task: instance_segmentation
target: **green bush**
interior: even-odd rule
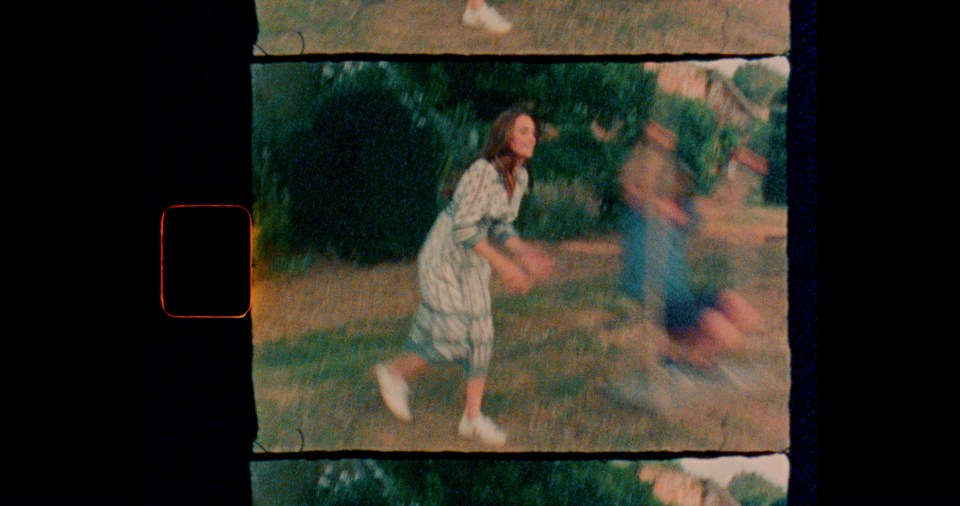
[[[531,162],[531,169],[537,181],[580,181],[591,189],[598,202],[597,224],[589,228],[598,230],[611,229],[616,223],[623,211],[619,182],[619,172],[631,148],[630,144],[615,141],[605,142],[598,140],[590,125],[567,124],[559,127],[559,136],[555,139],[542,141],[538,146],[534,157]]]
[[[261,506],[366,505],[388,505],[403,504],[395,494],[395,489],[391,479],[376,461],[368,460],[345,459],[341,460],[291,460],[253,463],[251,467],[254,506]]]
[[[437,179],[438,183],[437,200],[439,206],[443,207],[449,202],[442,194],[445,189],[452,192],[459,178],[470,164],[476,159],[489,129],[489,125],[479,123],[467,107],[457,107],[446,113],[434,113],[431,118],[441,136],[444,147],[444,159],[438,170]]]
[[[732,77],[733,84],[743,93],[746,98],[755,103],[764,106],[768,104],[778,91],[787,86],[788,77],[760,63],[747,63],[737,68]]]
[[[769,122],[758,120],[754,120],[748,128],[746,134],[748,138],[746,144],[747,148],[754,152],[762,155],[768,152],[769,148],[771,133],[772,130]]]
[[[318,96],[330,80],[328,66],[305,63],[281,63],[266,65],[252,65],[251,70],[253,98],[252,123],[253,143],[252,164],[253,180],[253,218],[258,233],[254,247],[255,260],[259,266],[275,269],[294,255],[302,255],[294,241],[294,224],[291,217],[291,203],[285,168],[294,162],[300,144],[294,140],[308,128],[316,110]]]
[[[676,154],[694,172],[696,179],[696,192],[701,195],[708,195],[716,185],[719,179],[713,168],[727,162],[731,150],[737,145],[742,134],[736,127],[719,125],[715,114],[704,102],[672,95],[660,94],[650,116],[675,133],[678,138]]]
[[[358,71],[357,77],[334,87],[323,99],[309,131],[300,136],[301,151],[296,160],[287,167],[287,186],[290,192],[292,231],[292,243],[298,247],[333,251],[340,257],[365,265],[388,259],[402,259],[416,253],[437,212],[436,192],[438,167],[443,164],[443,142],[430,121],[418,117],[404,104],[403,97],[383,84],[385,77],[381,67]]]
[[[317,478],[320,473],[320,461],[290,460],[289,461],[255,462],[251,464],[252,498],[252,506],[287,506],[315,504]]]
[[[776,501],[785,495],[785,491],[780,487],[772,483],[757,473],[742,471],[733,477],[727,487],[731,494],[744,506],[770,506]]]
[[[569,181],[556,180],[552,181],[540,181],[533,192],[527,196],[522,204],[517,224],[517,228],[523,236],[532,239],[554,241],[589,235],[600,230],[600,205],[591,188],[579,180]]]
[[[768,142],[768,149],[764,154],[768,160],[769,171],[763,183],[763,191],[764,201],[769,204],[782,205],[787,205],[787,130],[786,126],[787,120],[787,101],[788,93],[786,87],[775,95],[770,104],[771,109],[770,116]]]
[[[254,505],[318,505],[323,504],[420,505],[536,505],[575,504],[663,506],[652,494],[651,486],[637,479],[636,465],[615,466],[603,461],[501,461],[482,459],[448,460],[360,460],[347,459],[339,461],[312,461],[296,460],[254,463],[251,467]]]
[[[632,469],[620,469],[601,461],[496,461],[473,459],[453,461],[426,460],[422,461],[391,461],[382,463],[388,474],[397,482],[399,492],[394,497],[404,499],[400,504],[463,505],[519,504],[528,505],[581,504],[611,505],[630,504],[642,506],[660,506],[649,486],[638,479]]]
[[[605,154],[603,150],[603,144],[598,140],[588,125],[559,125],[558,130],[558,136],[554,139],[541,139],[536,148],[534,156],[531,160],[531,167],[535,172],[537,179],[546,181],[563,179],[568,180],[578,179],[589,181],[594,179],[593,175],[599,171],[605,161]]]
[[[317,99],[325,88],[329,86],[335,73],[333,64],[298,63],[280,63],[251,66],[253,101],[252,127],[254,156],[254,167],[257,167],[265,150],[269,150],[271,158],[275,162],[292,159],[295,146],[288,142],[293,134],[308,129],[316,110]]]
[[[254,178],[253,185],[255,198],[253,205],[253,217],[258,231],[254,248],[254,257],[258,263],[264,262],[268,259],[289,254],[290,246],[288,239],[292,233],[293,229],[290,217],[290,205],[289,194],[282,185],[278,174],[270,169],[271,161],[270,151],[267,147],[263,152],[260,164],[254,164],[253,174]]]
[[[550,484],[547,489],[553,491],[554,499],[545,504],[557,504],[556,500],[566,504],[623,505],[662,506],[661,502],[654,496],[650,485],[639,480],[635,466],[619,468],[602,461],[555,463],[550,479]]]

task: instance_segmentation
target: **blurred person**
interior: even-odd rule
[[[468,0],[466,8],[462,16],[462,20],[463,24],[469,27],[480,28],[498,34],[503,34],[507,32],[512,28],[512,24],[500,15],[493,7],[486,4],[485,0]]]
[[[647,276],[646,247],[650,214],[649,208],[653,198],[655,184],[662,178],[668,164],[668,158],[675,146],[676,138],[673,134],[654,122],[648,122],[644,129],[644,133],[635,149],[621,171],[619,180],[622,194],[627,210],[621,227],[623,232],[622,246],[623,266],[620,274],[619,287],[624,294],[639,302],[644,302]]]
[[[738,347],[746,334],[756,329],[760,322],[759,312],[744,298],[731,289],[696,289],[691,281],[688,262],[688,242],[700,219],[694,204],[695,176],[675,155],[677,135],[651,120],[646,126],[638,148],[625,166],[621,175],[621,188],[629,210],[624,229],[624,260],[619,287],[625,294],[644,303],[648,291],[657,293],[662,301],[664,310],[664,327],[674,346],[663,352],[662,361],[669,365],[691,365],[701,372],[715,372],[717,355]]]
[[[545,280],[553,269],[555,261],[538,247],[521,239],[512,225],[530,181],[526,162],[531,158],[538,139],[537,126],[532,116],[516,108],[501,114],[495,121],[479,158],[466,169],[452,189],[450,202],[437,218],[418,256],[418,283],[422,301],[416,311],[405,354],[389,362],[376,365],[374,370],[385,405],[401,421],[413,419],[408,404],[409,389],[407,382],[429,369],[432,364],[457,363],[464,367],[466,397],[465,408],[458,427],[460,436],[496,446],[506,443],[507,434],[480,410],[494,337],[489,282],[492,272],[496,272],[510,293],[525,294],[537,282]]]

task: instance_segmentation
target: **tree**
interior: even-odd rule
[[[766,106],[776,93],[787,86],[787,77],[760,63],[747,63],[737,68],[732,78],[735,85],[748,99],[757,104]]]
[[[496,461],[479,459],[461,460],[392,461],[381,464],[398,488],[397,502],[402,504],[461,505],[514,504],[533,505],[576,504],[663,506],[652,494],[650,486],[640,481],[632,467],[618,468],[601,461]]]
[[[447,62],[394,64],[399,74],[417,89],[416,93],[425,104],[444,114],[462,106],[471,111],[479,122],[488,123],[501,111],[511,106],[524,105],[542,121],[560,125],[571,124],[589,125],[594,120],[607,127],[615,125],[635,130],[637,136],[651,104],[656,84],[654,75],[638,64],[620,63],[567,63],[545,64],[501,62],[480,62],[468,64]]]
[[[253,190],[254,198],[253,216],[259,233],[254,254],[258,260],[288,255],[300,246],[295,241],[287,179],[287,169],[294,163],[300,144],[297,139],[310,125],[318,107],[317,100],[330,81],[329,66],[304,63],[279,63],[264,65],[253,65],[251,69],[253,102],[252,131]]]
[[[770,506],[788,506],[787,496],[785,495],[781,497],[772,502]]]
[[[787,205],[787,90],[783,89],[775,95],[771,102],[769,129],[767,136],[767,151],[763,154],[767,158],[769,171],[763,182],[763,189],[764,201],[769,204]]]
[[[728,159],[730,151],[737,145],[742,134],[735,126],[719,124],[715,113],[704,102],[673,95],[661,94],[658,99],[650,116],[676,134],[678,139],[676,150],[677,157],[687,165],[695,175],[696,189],[698,194],[709,194],[716,184],[718,179],[713,169]]]
[[[730,492],[741,504],[741,506],[771,506],[773,502],[785,496],[786,492],[780,487],[770,482],[758,474],[750,472],[741,472],[734,476],[727,487]]]

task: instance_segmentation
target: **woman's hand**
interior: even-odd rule
[[[498,273],[506,286],[507,291],[513,294],[525,294],[531,289],[534,283],[534,279],[521,268],[511,262],[502,266],[498,271]]]
[[[504,245],[515,257],[523,269],[533,277],[534,281],[538,282],[543,281],[549,277],[555,266],[555,261],[548,254],[538,247],[532,244],[522,240],[518,237],[511,237],[505,241]]]
[[[538,283],[546,280],[552,272],[556,263],[554,259],[538,248],[532,247],[528,250],[519,256],[518,260],[522,266]]]
[[[529,275],[507,255],[501,252],[496,248],[491,245],[487,239],[483,239],[474,246],[474,250],[482,257],[488,261],[493,269],[504,282],[508,291],[514,294],[522,294],[528,292],[534,283],[533,278]]]

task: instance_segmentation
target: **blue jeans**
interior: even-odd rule
[[[695,290],[691,279],[687,251],[690,228],[663,227],[667,235],[663,274],[660,287],[665,307],[665,328],[669,334],[696,326],[701,315],[706,309],[716,306],[718,291],[711,289]]]
[[[622,257],[623,264],[618,287],[629,296],[642,302],[644,298],[643,292],[646,268],[645,249],[645,238],[647,231],[646,219],[641,212],[630,210],[625,215],[622,221],[621,228],[623,232]]]
[[[644,300],[644,283],[648,281],[653,289],[659,292],[665,307],[665,328],[671,333],[696,325],[703,310],[716,304],[717,291],[699,292],[694,290],[691,282],[686,249],[690,227],[676,228],[660,222],[652,223],[641,212],[629,211],[622,221],[623,239],[623,266],[618,287],[629,296],[641,302]],[[653,251],[648,251],[648,242],[652,243]]]

